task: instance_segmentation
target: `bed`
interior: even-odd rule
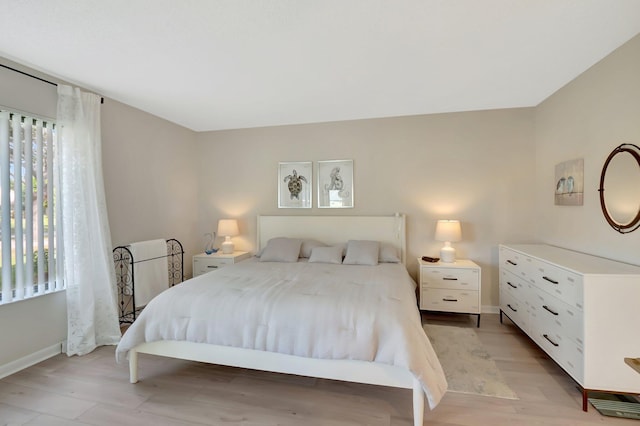
[[[406,271],[405,216],[398,214],[389,216],[258,216],[258,257],[189,280],[164,292],[151,301],[124,335],[116,350],[118,363],[128,357],[131,383],[138,382],[138,357],[140,353],[274,372],[412,389],[414,425],[423,425],[424,397],[433,410],[446,391],[447,386],[441,366],[422,328],[415,298],[415,284]],[[281,258],[294,241],[299,241],[297,252],[307,257],[294,260]],[[341,253],[350,264],[333,263],[338,245]],[[370,264],[372,241],[376,242],[377,265]]]

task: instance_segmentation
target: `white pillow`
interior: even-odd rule
[[[322,263],[341,264],[342,260],[343,246],[319,246],[313,248],[308,262],[311,263]]]
[[[378,262],[383,263],[400,263],[401,261],[399,251],[396,247],[389,243],[380,243],[379,256]]]
[[[270,239],[262,252],[260,256],[260,262],[297,262],[300,252],[302,241],[298,239],[294,239],[281,237]]]
[[[342,264],[375,265],[377,265],[379,256],[379,241],[357,240],[349,240],[347,244],[346,254]]]
[[[316,247],[326,247],[326,244],[323,243],[319,241],[312,239],[303,239],[302,242],[300,254],[301,259],[302,258],[309,258],[311,254],[313,249]]]

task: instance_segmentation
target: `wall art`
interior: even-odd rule
[[[555,167],[555,205],[583,205],[584,183],[584,159],[576,159],[557,164]]]
[[[278,208],[312,208],[312,162],[308,162],[280,162],[278,174]]]
[[[325,161],[318,161],[318,208],[354,208],[354,202],[353,164],[353,160],[329,160]]]

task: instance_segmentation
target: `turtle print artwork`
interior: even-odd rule
[[[290,194],[290,198],[292,199],[294,198],[299,199],[300,193],[302,190],[302,183],[308,183],[306,177],[297,174],[297,170],[293,169],[293,173],[291,175],[287,175],[284,179],[285,182],[288,182],[288,187]]]
[[[312,180],[312,162],[279,162],[278,187],[278,208],[311,208]]]

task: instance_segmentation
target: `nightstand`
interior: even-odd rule
[[[420,310],[459,313],[477,315],[477,328],[480,324],[481,304],[481,268],[472,261],[464,259],[457,259],[452,263],[435,262],[431,263],[419,259],[419,288]]]
[[[208,272],[214,271],[225,266],[239,262],[250,257],[250,253],[241,251],[236,251],[231,254],[223,254],[219,252],[208,255],[204,253],[198,254],[193,256],[193,278]]]

